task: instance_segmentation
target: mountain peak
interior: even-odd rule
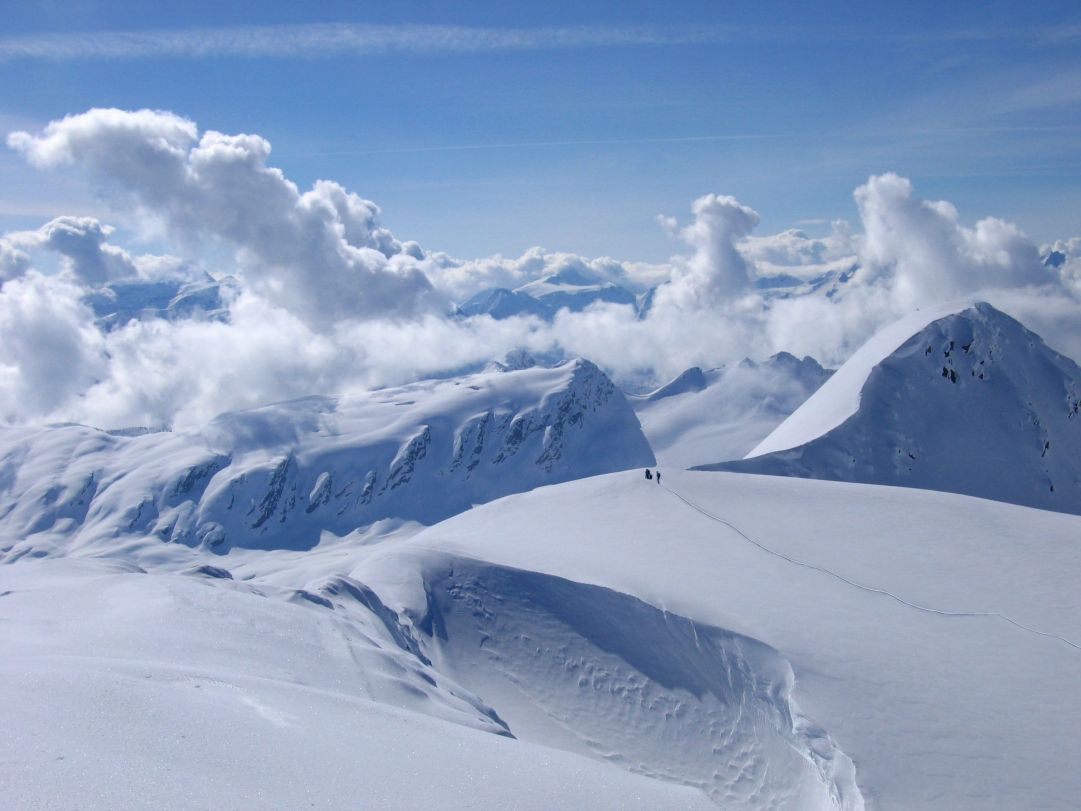
[[[675,378],[648,395],[647,400],[654,401],[693,391],[702,391],[708,384],[703,370],[697,366],[693,366],[681,373]]]
[[[905,486],[954,492],[1047,509],[1081,514],[1081,481],[1075,461],[1081,457],[1081,367],[1048,347],[1040,337],[989,304],[983,302],[939,316],[898,341],[898,331],[912,326],[910,318],[876,336],[745,459],[706,468]],[[827,426],[814,436],[799,435],[817,424]],[[856,408],[847,413],[855,389]]]

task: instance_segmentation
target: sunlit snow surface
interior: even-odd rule
[[[198,576],[145,574],[100,561],[48,560],[0,567],[0,630],[3,733],[0,737],[0,803],[6,808],[459,808],[704,808],[710,803],[694,790],[643,778],[556,750],[513,740],[445,678],[427,676],[420,661],[400,648],[362,615],[349,615],[254,586]]]
[[[922,312],[889,328],[866,344],[791,416],[758,445],[747,459],[716,466],[728,470],[916,487],[954,492],[1081,515],[1081,367],[1048,347],[1039,336],[991,306],[981,303],[915,328],[928,315]]]
[[[810,357],[798,359],[788,353],[780,353],[762,362],[746,360],[730,366],[704,371],[694,366],[651,394],[629,398],[660,464],[684,468],[742,457],[780,424],[825,382],[831,374]]]
[[[797,709],[835,744],[813,736],[827,774],[833,766],[838,789],[847,786],[841,751],[854,762],[858,790],[873,808],[1068,808],[1081,792],[1081,774],[1073,767],[1081,756],[1081,701],[1074,690],[1081,670],[1081,602],[1077,592],[1081,565],[1081,518],[957,496],[906,489],[742,475],[669,471],[660,486],[625,473],[549,488],[490,504],[425,531],[403,545],[381,547],[358,569],[394,603],[392,584],[400,584],[402,605],[418,606],[419,587],[406,571],[438,571],[437,554],[488,561],[520,570],[558,575],[637,597],[663,611],[753,638],[779,652],[793,667]],[[503,668],[527,685],[501,709],[510,719],[537,706],[546,715],[559,713],[592,685],[557,691],[519,656]],[[595,713],[581,713],[578,747],[605,753],[622,734],[622,722],[612,724],[609,737],[597,736]],[[637,634],[645,652],[659,649],[647,622],[625,616],[609,635]],[[679,758],[672,742],[657,737],[655,761],[692,763],[699,750]],[[732,764],[733,752],[721,750],[716,766],[719,773]],[[765,790],[748,803],[768,807],[772,796]],[[492,665],[476,683],[487,684],[501,668]],[[722,780],[715,797],[727,798],[730,785]],[[502,657],[507,642],[500,634],[494,655]],[[458,670],[467,686],[473,682],[468,669]]]
[[[829,482],[671,470],[659,486],[636,471],[580,480],[501,499],[426,529],[407,524],[324,541],[309,551],[235,549],[224,555],[146,537],[104,560],[63,558],[63,548],[0,568],[5,723],[2,794],[6,805],[280,806],[348,804],[403,808],[436,801],[447,807],[693,807],[700,797],[734,808],[1066,808],[1081,791],[1078,699],[1081,547],[1081,518],[946,494]]]

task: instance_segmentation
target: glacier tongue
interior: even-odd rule
[[[543,485],[655,463],[633,410],[609,379],[591,362],[578,359],[556,368],[487,373],[333,398],[315,397],[220,416],[200,429],[120,437],[80,425],[0,431],[0,528],[17,541],[2,551],[6,558],[86,547],[119,548],[116,538],[155,538],[225,553],[230,547],[307,549],[317,544],[323,531],[342,535],[385,518],[433,523],[482,502]]]

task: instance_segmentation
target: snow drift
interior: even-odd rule
[[[498,716],[516,737],[602,760],[640,774],[701,789],[723,808],[862,809],[851,762],[821,729],[801,716],[790,697],[794,684],[791,666],[779,652],[756,640],[664,611],[627,594],[554,576],[454,557],[427,554],[414,564],[423,584],[412,592],[424,598],[401,607],[424,651],[442,672],[498,705]],[[408,572],[410,563],[397,561]]]

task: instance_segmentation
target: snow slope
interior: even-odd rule
[[[353,571],[414,623],[422,649],[464,685],[484,696],[518,736],[702,786],[724,807],[921,809],[1070,808],[1081,793],[1078,678],[1081,673],[1080,518],[947,494],[909,489],[717,473],[666,471],[661,487],[630,472],[569,483],[499,500],[422,531],[406,542],[373,547]]]
[[[0,534],[14,542],[2,548],[8,558],[58,546],[103,549],[148,535],[168,542],[203,546],[220,554],[233,546],[310,549],[326,531],[342,535],[385,518],[433,523],[482,501],[545,484],[653,463],[654,457],[626,400],[598,368],[579,359],[555,368],[488,373],[334,398],[316,397],[220,416],[200,429],[122,437],[82,426],[0,430]]]
[[[628,397],[659,460],[662,465],[685,468],[726,459],[739,459],[779,425],[825,382],[831,374],[809,356],[800,360],[787,353],[780,353],[760,363],[747,360],[733,366],[704,371],[694,366],[649,395]]]
[[[0,806],[12,809],[314,808],[451,809],[519,808],[692,809],[711,807],[704,795],[551,749],[512,740],[478,700],[402,648],[371,613],[348,612],[304,599],[288,600],[271,588],[198,575],[148,573],[118,563],[87,559],[31,561],[0,567],[0,720]]]
[[[1047,347],[1039,337],[988,304],[978,304],[955,314],[924,311],[895,325],[864,346],[824,386],[757,447],[747,459],[707,467],[762,473],[899,485],[956,492],[1047,509],[1081,514],[1081,367]]]
[[[654,458],[630,406],[596,367],[581,360],[560,367],[502,371],[336,398],[313,398],[221,417],[196,431],[120,436],[79,426],[0,431],[0,724],[0,807],[336,807],[361,803],[379,807],[538,807],[787,809],[1069,808],[1081,793],[1081,701],[1075,691],[1081,668],[1081,517],[940,492],[829,481],[665,469],[662,485],[641,477]],[[873,405],[872,382],[902,383],[894,400],[919,407],[875,413],[950,415],[957,435],[974,441],[950,396],[971,397],[969,419],[1011,463],[1026,464],[1030,425],[993,421],[1026,405],[1058,449],[1071,441],[1072,416],[1056,416],[1072,367],[1012,320],[982,305],[932,323],[913,339],[883,340],[843,431]],[[649,409],[703,398],[710,390],[710,373],[691,374],[654,394]],[[927,419],[903,424],[908,436],[936,427]]]
[[[411,620],[424,653],[443,671],[497,705],[500,716],[518,738],[603,760],[644,775],[700,788],[723,808],[860,808],[850,762],[821,731],[800,715],[790,696],[793,684],[791,667],[779,652],[754,639],[668,612],[626,594],[561,578],[450,555],[428,554],[417,564],[422,586],[401,609]],[[396,577],[408,567],[395,557]]]
[[[916,311],[879,332],[855,352],[833,375],[829,383],[818,390],[794,413],[751,450],[746,456],[751,457],[795,447],[817,438],[843,423],[859,409],[862,390],[872,370],[932,322],[964,309],[963,305],[949,304]]]
[[[894,809],[1069,808],[1081,791],[1079,726],[1081,518],[945,493],[801,479],[665,470],[661,487],[634,470],[560,484],[498,499],[427,528],[391,522],[305,550],[230,548],[225,555],[144,535],[107,544],[39,546],[0,569],[0,682],[6,735],[0,737],[0,803],[7,805],[293,807],[304,802],[326,807],[359,802],[394,808],[437,802],[444,807],[692,807],[706,795],[722,808]]]

